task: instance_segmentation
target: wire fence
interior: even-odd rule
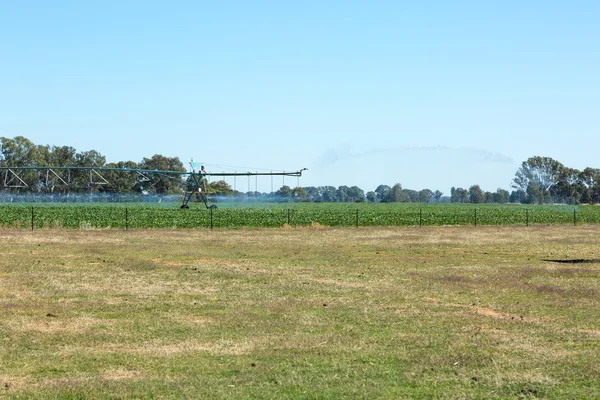
[[[304,209],[266,208],[194,209],[184,210],[172,208],[114,207],[75,206],[69,207],[48,207],[0,206],[0,226],[5,228],[20,229],[66,228],[71,229],[169,229],[270,228],[293,226],[362,227],[469,225],[473,226],[492,225],[514,225],[567,224],[571,225],[600,223],[600,214],[595,207],[589,210],[566,209],[481,208],[464,209],[439,207],[387,210],[364,208],[336,210],[326,208]]]

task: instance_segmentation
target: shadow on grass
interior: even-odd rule
[[[577,264],[596,263],[600,263],[600,259],[545,259],[541,261],[560,263],[569,264]]]

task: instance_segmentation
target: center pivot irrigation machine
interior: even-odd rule
[[[307,168],[304,168],[294,172],[253,172],[240,173],[236,172],[230,173],[223,172],[219,173],[207,173],[202,165],[200,167],[200,171],[196,171],[197,164],[191,162],[192,171],[188,173],[187,184],[186,190],[183,197],[183,202],[180,208],[189,208],[188,204],[193,197],[197,195],[207,208],[216,208],[216,205],[209,205],[207,195],[210,194],[206,189],[207,177],[212,176],[218,177],[255,176],[279,176],[300,177]]]
[[[86,188],[92,191],[94,186],[101,185],[108,185],[111,172],[124,172],[135,174],[137,182],[151,182],[153,177],[160,177],[185,183],[181,208],[185,209],[189,208],[189,202],[194,198],[202,201],[207,208],[216,208],[216,205],[209,205],[208,195],[213,194],[206,189],[209,177],[265,176],[300,177],[307,168],[292,172],[208,172],[198,163],[191,162],[191,171],[150,170],[146,169],[126,168],[90,167],[51,166],[0,167],[0,173],[3,189],[32,189],[40,192],[53,193],[56,188]]]

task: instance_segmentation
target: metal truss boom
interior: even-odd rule
[[[56,171],[69,170],[74,171],[79,170],[88,171],[92,170],[99,171],[112,171],[129,172],[152,173],[157,174],[180,175],[200,174],[214,176],[270,176],[270,175],[301,176],[303,171],[308,169],[304,168],[298,171],[288,172],[232,172],[209,172],[179,171],[150,169],[130,168],[94,167],[46,166],[0,166],[0,171],[14,170],[17,171],[41,171],[52,170]]]
[[[264,176],[277,176],[300,177],[306,168],[297,171],[265,172],[207,172],[203,170],[199,171],[180,171],[132,168],[98,167],[64,166],[0,166],[0,174],[2,178],[2,188],[28,188],[35,184],[37,188],[41,187],[53,190],[56,186],[69,187],[84,183],[86,187],[90,189],[95,185],[106,185],[110,183],[104,173],[111,172],[125,172],[136,174],[139,181],[150,181],[153,176],[159,176],[169,179],[182,181],[186,179],[187,183],[183,201],[182,208],[188,208],[188,203],[195,194],[199,196],[206,206],[209,207],[206,195],[206,189],[202,190],[207,177]],[[26,183],[32,178],[33,173],[35,177],[35,182]]]

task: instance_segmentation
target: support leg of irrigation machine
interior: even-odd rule
[[[199,197],[206,207],[207,208],[216,208],[216,206],[212,205],[209,206],[208,201],[206,194],[202,191],[202,187],[204,182],[204,175],[200,173],[194,173],[189,176],[187,184],[187,189],[184,195],[182,204],[180,208],[185,209],[189,209],[189,203],[194,196]],[[206,189],[206,187],[203,188]]]

